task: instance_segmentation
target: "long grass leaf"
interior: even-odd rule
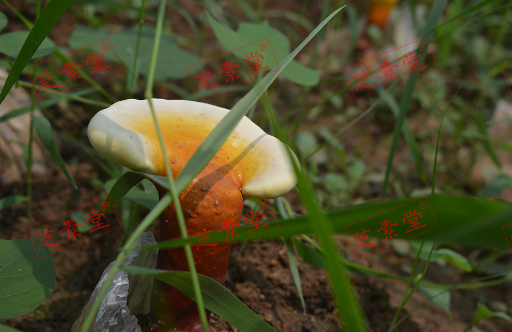
[[[210,133],[189,160],[178,177],[177,181],[183,178],[186,183],[190,183],[193,179],[206,165],[216,154],[243,117],[257,101],[283,70],[299,52],[327,23],[333,17],[344,7],[341,7],[335,11],[314,29],[310,34],[294,51],[278,64],[278,69],[268,74],[249,92],[242,98]]]
[[[206,308],[221,317],[235,327],[245,332],[275,332],[277,331],[250,309],[227,289],[216,281],[204,275],[198,275]],[[139,274],[148,275],[167,283],[175,287],[192,299],[196,301],[196,298],[192,284],[192,276],[190,272],[180,271],[170,271],[151,269],[133,266],[121,266],[121,270],[133,274]]]
[[[438,153],[440,137],[441,135],[441,131],[443,120],[449,105],[450,105],[453,100],[453,98],[457,95],[459,90],[460,90],[460,86],[453,96],[443,113],[440,123],[439,127],[438,134],[435,151],[435,155],[433,168],[432,181],[432,188],[431,195],[435,195],[435,183],[436,179],[437,161]]]
[[[339,318],[345,328],[349,331],[365,331],[365,321],[359,304],[353,293],[345,268],[339,261],[339,251],[332,238],[335,232],[332,223],[330,223],[325,214],[321,212],[317,204],[312,185],[303,166],[299,170],[299,166],[294,162],[294,169],[298,179],[298,189],[303,203],[309,213],[307,220],[312,232],[319,237],[325,253],[325,263],[332,286],[334,295],[337,305]],[[265,107],[270,118],[270,122],[278,139],[290,146],[290,143],[282,125],[278,121],[270,105],[270,101],[267,94],[265,94]],[[293,160],[292,155],[289,159]]]
[[[303,307],[303,313],[306,314],[306,305],[304,299],[298,267],[293,244],[291,238],[285,238],[284,240],[287,250],[289,259],[290,269],[296,287]]]
[[[76,92],[69,94],[65,94],[53,97],[37,104],[36,104],[38,108],[45,108],[56,104],[63,100],[68,100],[71,95],[78,96],[88,94],[94,91],[94,88],[90,88],[85,90]],[[6,121],[10,119],[24,114],[30,112],[31,106],[28,106],[13,110],[1,116],[0,117],[0,123]]]
[[[74,0],[51,0],[40,15],[30,32],[22,47],[18,56],[15,61],[2,89],[0,93],[0,104],[1,104],[25,67],[28,63],[40,45],[57,22]]]
[[[426,176],[425,171],[424,171],[419,150],[418,146],[414,137],[406,120],[404,122],[402,129],[403,134],[406,142],[410,150],[412,155],[415,162],[416,167],[419,174],[424,183],[427,183]],[[399,114],[399,108],[398,104],[391,94],[386,90],[382,90],[379,92],[387,103],[395,117],[397,118]]]
[[[52,131],[50,123],[46,118],[42,117],[32,116],[33,125],[41,141],[46,148],[58,164],[64,174],[69,181],[75,189],[78,189],[77,185],[69,173],[67,168],[60,154],[53,138]]]
[[[403,97],[401,98],[400,109],[395,126],[391,145],[387,163],[382,195],[383,200],[385,197],[390,175],[393,159],[396,152],[398,141],[410,102],[411,102],[412,96],[417,79],[412,79],[407,81]],[[431,39],[434,30],[432,30],[437,24],[442,14],[447,3],[447,0],[435,0],[432,6],[427,20],[422,38]]]

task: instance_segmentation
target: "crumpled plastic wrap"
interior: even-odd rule
[[[137,318],[133,315],[148,313],[153,279],[150,277],[142,275],[134,275],[128,276],[127,272],[117,271],[114,276],[112,283],[108,286],[108,290],[101,304],[95,319],[88,332],[142,332],[141,328],[137,323]],[[157,260],[157,250],[147,251],[138,251],[140,247],[158,244],[151,232],[144,232],[137,241],[134,250],[129,253],[122,261],[122,265],[129,265],[140,266],[150,268],[155,268]],[[86,304],[79,317],[72,326],[71,332],[79,332],[99,293],[114,263],[113,261],[105,270],[102,275],[87,304]]]

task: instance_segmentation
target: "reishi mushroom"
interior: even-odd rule
[[[288,147],[275,137],[267,134],[249,119],[244,116],[218,152],[206,166],[179,196],[186,225],[195,225],[190,227],[189,233],[219,229],[225,219],[241,220],[244,198],[279,197],[293,188],[297,181],[288,150],[296,161],[297,159]],[[132,169],[162,176],[167,176],[164,162],[148,101],[131,99],[118,102],[99,112],[92,118],[88,127],[88,137],[95,150],[108,160]],[[211,131],[230,110],[200,102],[176,100],[152,99],[159,123],[174,179],[175,180],[191,156]],[[152,331],[202,331],[197,304],[174,287],[155,279],[151,301],[150,322]],[[226,277],[230,247],[217,251],[213,247],[210,254],[194,259],[197,272],[207,276],[223,284]],[[188,271],[184,248],[159,249],[157,269]],[[160,241],[181,237],[173,203],[160,215]],[[161,197],[167,191],[156,184]],[[212,217],[204,222],[197,222]],[[216,331],[211,326],[209,331]]]
[[[381,29],[385,27],[388,21],[391,12],[398,2],[398,0],[370,0],[370,7],[369,11],[368,18],[369,23],[377,24]]]

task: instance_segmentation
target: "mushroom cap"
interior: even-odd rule
[[[113,162],[135,170],[158,175],[166,175],[164,161],[149,105],[147,100],[128,99],[120,101],[97,113],[91,120],[87,130],[89,139],[93,147],[99,154]],[[298,163],[296,156],[288,147],[275,137],[267,134],[249,119],[244,116],[216,155],[222,155],[233,168],[238,168],[241,178],[242,193],[247,197],[260,198],[266,196],[270,198],[279,197],[296,186],[297,180],[288,151]],[[183,165],[213,129],[230,110],[195,101],[155,99],[152,100],[166,147],[167,156],[176,165],[176,158],[185,154],[189,156],[186,160],[179,160]],[[173,174],[175,178],[179,175]]]

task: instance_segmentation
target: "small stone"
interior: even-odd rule
[[[206,191],[206,187],[203,186],[201,189],[202,191]]]
[[[211,187],[213,186],[208,186],[209,189],[213,188]]]
[[[216,199],[215,204],[215,205],[219,205],[219,203]]]

